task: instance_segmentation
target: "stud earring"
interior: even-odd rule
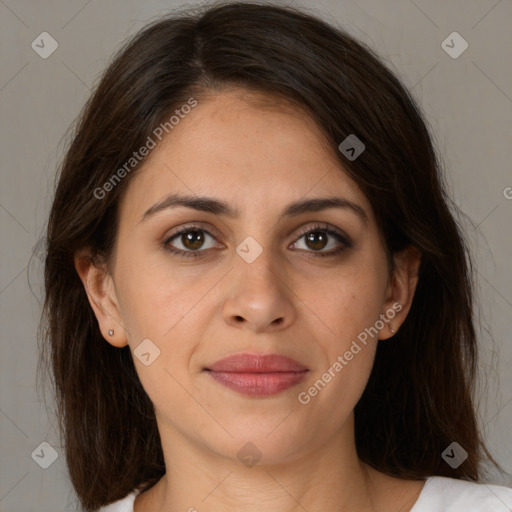
[[[112,329],[111,328],[108,332],[109,336],[113,336],[114,334],[114,330]]]
[[[391,333],[393,333],[394,335],[395,331],[391,326],[390,324],[390,329]]]

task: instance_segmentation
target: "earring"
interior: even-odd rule
[[[391,326],[390,324],[390,329],[391,333],[393,333],[394,335],[395,331]]]
[[[114,330],[112,329],[111,328],[108,332],[109,336],[113,336],[114,334]]]

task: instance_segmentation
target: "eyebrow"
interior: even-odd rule
[[[146,210],[142,216],[141,222],[161,211],[169,208],[182,206],[194,209],[199,211],[236,218],[240,216],[240,211],[232,206],[225,202],[214,198],[203,196],[199,196],[181,195],[172,193]],[[339,208],[346,209],[355,213],[367,226],[369,221],[366,211],[359,205],[345,198],[333,196],[329,197],[325,197],[299,200],[286,206],[280,217],[294,217],[307,212],[315,212],[331,208]]]

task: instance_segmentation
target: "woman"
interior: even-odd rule
[[[506,510],[512,506],[512,489],[476,483],[488,454],[478,430],[472,393],[477,350],[473,319],[470,258],[441,180],[440,166],[421,112],[400,82],[367,47],[318,19],[289,8],[235,3],[165,18],[145,28],[115,57],[83,112],[60,174],[48,225],[47,243],[44,359],[53,372],[70,477],[83,509],[90,511],[251,510],[437,511]]]

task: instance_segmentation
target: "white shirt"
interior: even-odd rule
[[[420,495],[410,512],[512,512],[512,488],[494,485],[482,484],[443,477],[434,476],[428,477]],[[134,512],[134,501],[138,492],[134,491],[121,500],[101,508],[98,512]]]

